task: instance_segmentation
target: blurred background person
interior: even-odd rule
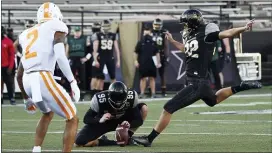
[[[86,47],[90,45],[90,38],[89,40],[86,36],[82,35],[81,28],[78,26],[76,26],[73,30],[73,36],[68,36],[66,48],[66,53],[70,61],[70,65],[75,78],[76,78],[78,83],[81,90],[85,90],[85,83],[84,85],[85,79],[85,65],[86,64],[82,63],[82,59],[85,58],[86,52]]]
[[[215,89],[218,90],[224,87],[224,77],[222,72],[225,64],[225,62],[230,64],[231,60],[230,49],[229,38],[224,38],[226,39],[216,41],[216,43],[213,54],[211,66],[211,70],[214,78],[214,81]],[[214,21],[212,22],[216,24],[220,27],[220,22],[216,21]]]
[[[153,38],[153,42],[154,40],[156,44],[160,54],[161,66],[158,70],[161,82],[161,93],[163,97],[165,97],[167,96],[166,91],[166,82],[165,69],[168,61],[169,51],[168,47],[168,43],[169,42],[165,41],[165,35],[164,33],[168,30],[163,29],[163,22],[161,19],[157,18],[153,21],[153,28],[152,32]]]
[[[2,85],[6,84],[8,95],[10,102],[11,105],[15,105],[16,104],[15,99],[15,87],[14,83],[15,71],[15,50],[13,45],[13,41],[5,35],[6,30],[5,29],[2,25],[1,28],[1,101],[3,105],[3,92],[4,86]]]
[[[157,68],[161,67],[160,61],[160,57],[159,50],[156,44],[153,40],[152,35],[151,28],[145,25],[142,39],[137,43],[135,50],[135,67],[139,69],[140,81],[140,93],[139,98],[144,98],[144,92],[146,87],[147,79],[149,79],[150,86],[151,90],[151,98],[155,98],[155,81]],[[156,56],[156,65],[155,63],[152,56]]]
[[[110,32],[111,26],[111,24],[109,20],[104,20],[101,27],[102,32],[98,32],[92,35],[93,47],[94,66],[95,66],[93,73],[93,77],[96,78],[96,89],[99,90],[103,90],[104,81],[105,77],[103,72],[105,65],[106,67],[108,72],[112,83],[116,81],[115,71],[115,67],[119,68],[120,66],[120,52],[118,43],[118,39],[119,39],[116,33],[114,33]],[[117,59],[115,61],[114,51],[112,50],[115,50],[116,56]]]
[[[226,39],[221,40],[221,44],[224,44],[222,45],[222,49],[221,53],[219,50],[219,68],[220,72],[219,75],[221,83],[221,86],[222,88],[225,87],[224,76],[222,72],[225,65],[225,61],[226,63],[230,63],[232,59],[231,58],[231,50],[229,38],[224,38]]]
[[[96,77],[95,72],[99,70],[97,69],[99,68],[95,67],[94,63],[94,59],[92,55],[90,60],[89,59],[89,64],[86,65],[89,65],[91,68],[91,77],[90,75],[91,79],[90,84],[91,96],[92,96],[99,91],[100,91],[100,87],[98,87],[97,82],[98,82]],[[101,23],[97,22],[95,22],[92,27],[92,35],[96,35],[101,32]],[[91,47],[90,49],[92,54],[93,55],[93,44],[93,40],[91,40]],[[92,38],[94,37],[92,36],[91,36]]]
[[[214,81],[215,89],[218,90],[222,88],[221,79],[219,75],[219,73],[222,73],[222,69],[220,69],[219,64],[219,52],[222,52],[222,47],[221,40],[219,40],[215,42],[215,47],[213,53],[211,65],[211,69],[214,79]]]

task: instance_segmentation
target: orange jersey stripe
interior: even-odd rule
[[[75,112],[73,108],[71,106],[68,100],[67,99],[59,89],[56,84],[49,72],[46,72],[47,76],[49,77],[50,81],[51,82],[53,86],[56,90],[58,93],[62,98],[65,102],[66,104],[69,108],[73,116],[75,116]]]
[[[45,75],[41,72],[40,71],[40,75],[41,75],[44,82],[47,88],[57,103],[61,109],[65,114],[67,119],[71,119],[70,118],[69,114],[65,108],[62,104],[61,102],[51,88],[47,80],[46,79]]]
[[[50,2],[46,2],[45,4],[44,2],[44,18],[50,18],[49,9]]]

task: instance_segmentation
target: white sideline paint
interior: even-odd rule
[[[246,136],[272,136],[272,134],[268,133],[160,133],[163,135],[218,135],[235,136],[243,135]],[[3,133],[6,134],[34,134],[35,132],[18,131],[2,131],[2,135]],[[46,132],[49,134],[63,134],[63,131],[52,131],[54,132],[50,131],[52,132]],[[137,135],[143,135],[148,134],[150,133],[134,133]],[[107,134],[114,134],[114,132],[110,132]]]
[[[272,109],[268,109],[264,110],[244,110],[228,111],[224,111],[208,112],[199,112],[196,114],[205,115],[224,115],[228,114],[241,115],[251,115],[262,114],[260,115],[267,114],[271,114],[272,116]],[[190,113],[193,114],[195,113]]]
[[[247,103],[224,103],[214,106],[215,107],[239,107],[248,106],[265,105],[271,105],[272,107],[272,102],[251,102]],[[202,104],[193,104],[186,107],[187,108],[196,108],[209,107],[204,103]],[[14,105],[4,104],[6,105],[2,105],[2,107],[24,107],[24,104],[20,104]],[[89,104],[89,102],[81,102],[77,103],[77,105],[84,104]],[[160,105],[162,104],[154,103],[152,103],[150,104],[148,105]]]
[[[248,94],[244,95],[234,95],[228,98],[244,98],[259,97],[272,97],[272,94]],[[148,102],[163,101],[163,100],[166,101],[171,99],[170,97],[168,98],[162,98],[146,99],[139,99],[140,102]],[[3,104],[2,107],[22,107],[25,105],[23,104],[11,105],[9,104]],[[76,104],[77,105],[84,104],[88,104],[91,102],[89,101],[83,101]],[[220,105],[222,105],[221,103]]]
[[[246,123],[272,123],[272,121],[270,120],[171,120],[171,122],[216,122],[220,123],[224,122],[228,123],[229,122]],[[38,118],[37,120],[31,119],[18,120],[12,119],[4,119],[0,121],[5,122],[38,122]],[[52,121],[58,122],[65,121],[64,119],[62,120],[53,119]],[[145,122],[156,122],[159,120],[145,120]]]
[[[9,152],[30,152],[33,150],[21,149],[2,149],[2,151]],[[90,150],[72,150],[72,152],[102,152],[100,153],[105,152],[127,152],[125,151],[104,151]],[[62,150],[42,150],[42,152],[62,152]]]

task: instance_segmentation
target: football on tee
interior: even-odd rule
[[[126,145],[127,145],[129,139],[128,130],[129,130],[128,127],[127,127],[123,125],[118,125],[116,129],[115,136],[118,146],[119,145],[123,147]]]

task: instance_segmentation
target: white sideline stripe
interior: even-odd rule
[[[231,135],[235,136],[239,135],[250,136],[272,136],[272,134],[260,133],[160,133],[163,135],[224,135],[228,136]],[[35,132],[18,131],[2,131],[2,133],[9,134],[34,134]],[[63,131],[55,131],[53,132],[46,132],[49,134],[63,134]],[[134,134],[141,135],[150,134],[148,133],[136,133]],[[109,132],[109,134],[113,134],[115,132]]]
[[[272,97],[272,94],[248,94],[244,95],[234,95],[228,98],[244,98],[259,97]],[[162,98],[146,99],[139,99],[140,102],[150,102],[161,101],[165,100],[166,101],[172,99],[169,97],[167,98]],[[3,104],[2,107],[21,107],[25,105],[23,104],[11,105],[7,104]],[[88,104],[91,102],[89,101],[83,101],[78,103],[77,104],[77,105],[84,104]]]
[[[250,102],[248,103],[224,103],[214,106],[217,107],[239,107],[248,106],[265,105],[272,105],[272,102]],[[193,104],[186,107],[187,108],[196,108],[209,107],[204,103],[202,104]],[[4,104],[6,105],[2,105],[2,107],[23,107],[26,105],[22,104],[12,105]],[[85,102],[81,102],[77,103],[78,105],[83,104],[90,104],[90,101],[83,101]],[[152,103],[148,105],[162,105],[159,103],[160,104],[156,103],[153,103],[149,102]]]
[[[32,152],[32,150],[22,149],[2,149],[2,151],[11,152]],[[72,152],[128,152],[126,151],[104,151],[90,150],[72,150]],[[42,152],[62,152],[62,150],[42,150]]]
[[[270,120],[171,120],[171,122],[219,122],[217,123],[225,122],[229,122],[246,123],[272,123],[272,121]],[[5,122],[38,122],[39,119],[36,120],[32,119],[17,120],[13,119],[4,119],[0,121]],[[159,120],[145,120],[145,122],[156,122]],[[65,121],[64,119],[62,120],[56,120],[58,119],[54,120],[55,119],[51,120],[56,122]]]

